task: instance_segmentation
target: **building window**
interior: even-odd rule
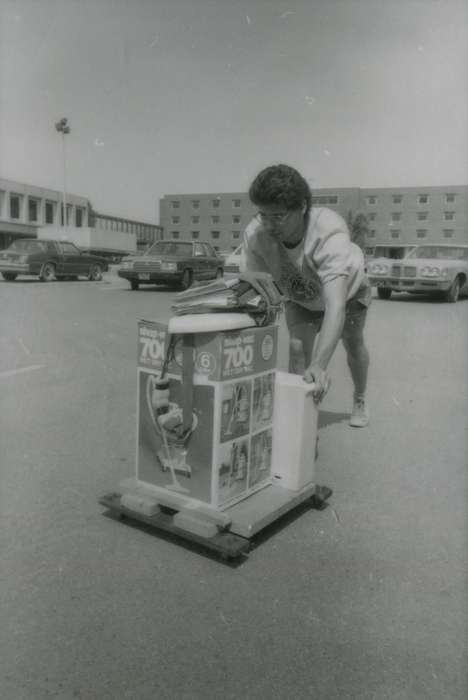
[[[172,219],[172,223],[175,224],[179,223],[180,221],[180,217],[178,216],[173,216]]]
[[[36,199],[32,198],[28,198],[28,220],[31,222],[37,222],[38,218],[38,202]]]
[[[447,238],[452,238],[454,233],[454,230],[452,229],[444,229],[443,232],[444,237]]]
[[[312,197],[312,205],[336,205],[338,202],[338,196],[334,195],[318,195]]]
[[[369,221],[375,221],[376,217],[376,212],[371,212],[367,214]]]
[[[217,215],[211,217],[212,223],[219,223],[220,219],[221,218]]]
[[[13,219],[19,219],[20,217],[20,198],[18,195],[10,194],[10,218]]]
[[[173,209],[179,209],[180,207],[180,202],[177,200],[172,200],[171,203]]]
[[[425,238],[427,235],[427,230],[425,229],[417,229],[416,232],[417,238]]]
[[[234,231],[232,231],[232,238],[235,239],[239,239],[240,235],[240,231],[236,230]]]
[[[212,207],[215,208],[219,208],[220,204],[220,199],[218,198],[212,200]]]
[[[54,203],[50,201],[46,201],[45,208],[45,223],[48,224],[53,224],[54,222]]]
[[[427,220],[428,214],[427,212],[418,212],[417,217],[417,219],[421,221],[426,220]]]
[[[195,239],[199,239],[200,232],[198,231],[192,231],[191,234],[191,238],[195,240]]]
[[[67,220],[65,224],[64,219],[64,210],[63,201],[60,206],[61,225],[67,225],[68,223],[68,217],[67,215]],[[68,211],[68,207],[67,205],[67,209]],[[68,212],[67,210],[67,214],[68,216]]]
[[[447,193],[445,199],[446,203],[454,203],[455,201],[455,194],[453,193]]]
[[[213,246],[214,250],[217,252],[219,252],[220,249],[219,246]]]
[[[192,216],[191,219],[192,223],[199,223],[199,221],[200,217],[198,216]]]
[[[212,239],[219,239],[220,235],[220,231],[211,231],[211,235]]]
[[[373,195],[367,197],[367,204],[372,205],[376,204],[377,202],[377,196]]]
[[[399,204],[402,202],[403,196],[401,195],[393,195],[392,198],[392,203],[395,204]]]
[[[241,219],[240,215],[233,215],[232,219],[233,223],[240,223]]]
[[[429,199],[428,195],[426,194],[420,194],[418,197],[418,203],[421,204],[427,204]]]
[[[239,199],[233,199],[232,202],[234,208],[240,208],[241,204],[241,200]]]
[[[83,210],[77,206],[75,215],[76,227],[82,227],[83,219]]]
[[[192,200],[192,208],[197,209],[198,209],[200,205],[200,201],[198,200]]]
[[[396,229],[390,229],[391,238],[394,239],[398,239],[400,236],[400,230]]]
[[[394,221],[400,221],[401,219],[401,212],[393,212],[391,215],[391,220]]]
[[[451,211],[445,211],[444,214],[444,219],[448,221],[449,220],[454,220],[455,214],[455,212]]]
[[[180,235],[180,232],[178,231],[172,231],[171,234],[174,239],[179,239]]]

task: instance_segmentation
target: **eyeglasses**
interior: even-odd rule
[[[278,213],[268,214],[259,210],[255,215],[255,218],[262,223],[269,222],[277,224],[281,224],[285,222],[290,215],[292,211],[288,211],[283,213]]]

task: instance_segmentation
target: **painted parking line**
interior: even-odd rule
[[[0,378],[4,378],[14,376],[25,373],[41,369],[45,366],[43,365],[32,365],[27,367],[17,368],[12,370],[0,371]]]

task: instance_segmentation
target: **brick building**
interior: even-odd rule
[[[324,188],[313,190],[313,206],[327,206],[337,211],[346,219],[349,213],[362,212],[367,216],[369,227],[366,243],[369,248],[379,245],[411,243],[420,241],[439,242],[468,243],[468,185],[437,187],[353,188]],[[247,193],[226,193],[165,195],[159,202],[160,222],[166,239],[197,240],[207,241],[220,251],[233,251],[242,241],[242,232],[256,210],[248,199]]]

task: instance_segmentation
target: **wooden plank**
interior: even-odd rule
[[[161,505],[177,510],[185,509],[202,514],[208,519],[215,523],[218,527],[227,529],[231,522],[231,518],[226,512],[222,512],[215,508],[209,505],[191,498],[179,493],[170,491],[161,487],[141,482],[134,478],[129,478],[119,482],[119,490],[126,492],[133,492],[154,496]]]
[[[247,553],[250,547],[248,540],[230,532],[218,532],[212,537],[207,538],[180,528],[173,524],[173,513],[160,512],[152,516],[148,516],[138,512],[127,509],[121,505],[121,493],[114,492],[99,498],[99,503],[107,508],[113,513],[145,524],[155,529],[170,533],[191,542],[195,543],[216,553],[223,559],[233,559]]]
[[[315,484],[310,484],[299,491],[291,491],[273,484],[268,487],[253,494],[246,499],[226,509],[225,513],[231,518],[232,522],[230,528],[231,532],[246,538],[250,538],[261,530],[298,505],[314,495],[316,488]]]

